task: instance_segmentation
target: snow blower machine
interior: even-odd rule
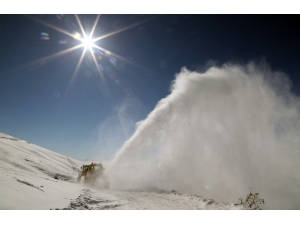
[[[77,181],[80,182],[82,177],[84,177],[84,183],[89,184],[94,184],[97,179],[101,179],[104,181],[104,185],[102,185],[106,188],[109,188],[108,178],[105,176],[104,175],[104,170],[105,170],[102,164],[100,162],[99,164],[95,163],[92,162],[90,165],[85,165],[81,166],[81,170],[78,175]]]

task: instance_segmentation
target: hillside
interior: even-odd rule
[[[53,209],[175,209],[179,210],[188,209],[244,209],[241,205],[234,204],[218,203],[211,199],[206,199],[200,196],[179,193],[174,190],[162,190],[155,187],[146,187],[143,189],[137,189],[125,190],[121,187],[113,190],[103,188],[100,180],[96,185],[92,187],[77,183],[78,170],[84,162],[56,153],[20,139],[1,133],[0,134],[0,178],[1,182],[0,189],[0,209],[42,209],[46,210]]]

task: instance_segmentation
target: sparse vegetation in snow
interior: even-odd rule
[[[29,186],[33,187],[42,191],[45,191],[43,190],[38,187],[37,187],[30,183],[26,181],[24,181],[17,179],[18,182],[25,184]]]
[[[264,199],[261,199],[257,196],[259,196],[259,193],[252,193],[252,189],[245,199],[241,198],[240,197],[238,203],[244,206],[245,207],[256,210],[260,210],[262,209],[258,206],[265,203]]]

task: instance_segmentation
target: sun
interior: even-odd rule
[[[87,34],[84,29],[81,22],[79,16],[75,14],[75,17],[79,25],[80,31],[75,33],[71,33],[66,30],[60,28],[42,20],[36,17],[30,16],[26,16],[33,20],[49,27],[64,34],[73,38],[81,43],[72,47],[66,49],[45,57],[41,59],[35,60],[27,65],[33,65],[41,62],[53,60],[64,55],[69,53],[79,48],[83,47],[83,50],[74,72],[71,79],[66,92],[67,92],[72,84],[81,65],[86,53],[89,52],[94,62],[99,75],[104,86],[106,88],[104,75],[99,65],[98,60],[101,60],[102,56],[96,58],[94,50],[103,52],[110,56],[112,56],[116,58],[140,68],[145,69],[145,68],[119,55],[109,51],[106,49],[97,45],[96,42],[108,37],[114,35],[132,28],[151,20],[157,17],[157,16],[145,19],[139,22],[133,24],[111,32],[100,36],[95,38],[92,38],[100,17],[100,15],[97,16],[92,27],[90,32]]]
[[[81,40],[82,42],[83,47],[90,49],[91,49],[91,48],[93,45],[94,41],[91,37],[87,36],[85,37]]]

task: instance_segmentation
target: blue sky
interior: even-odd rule
[[[49,15],[0,15],[0,131],[57,152],[79,159],[110,159],[135,130],[135,123],[145,118],[152,110],[158,101],[166,96],[175,74],[184,66],[191,70],[204,70],[212,61],[218,65],[227,62],[245,63],[251,60],[258,61],[264,58],[272,69],[286,72],[293,83],[292,91],[298,96],[300,92],[300,83],[298,74],[299,56],[299,27],[297,23],[298,16],[246,15],[166,15],[155,16],[149,15],[101,15],[94,33],[94,37],[115,33],[94,43],[108,51],[94,49],[96,60],[105,80],[105,86],[88,51],[85,56],[78,71],[74,73],[84,48],[82,47],[60,57],[48,61],[43,58],[77,45],[81,42],[46,25],[46,23],[73,34],[81,31],[74,15]],[[97,15],[78,15],[85,30],[90,33]]]

